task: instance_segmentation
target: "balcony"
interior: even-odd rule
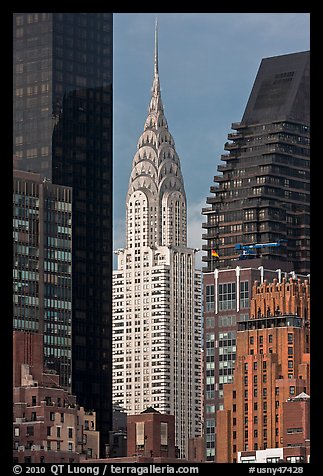
[[[228,135],[228,139],[230,140],[234,140],[243,138],[243,135],[241,133],[237,132],[235,133],[229,133]]]
[[[223,172],[230,171],[233,169],[232,165],[228,164],[230,165],[224,164],[226,165],[222,164],[221,164],[217,166],[219,167],[217,168],[219,172]]]
[[[228,180],[228,177],[226,177],[222,175],[215,175],[214,178],[214,182],[222,182]],[[211,192],[216,193],[216,190],[220,189],[218,188],[220,187],[212,186],[211,185],[210,190]]]
[[[238,154],[230,153],[232,154],[221,154],[220,159],[220,160],[224,161],[237,160],[238,158]]]
[[[224,150],[230,151],[231,150],[235,150],[240,148],[240,144],[239,144],[235,142],[226,142],[224,145]]]
[[[231,124],[231,129],[236,130],[242,129],[246,128],[246,126],[240,122],[235,122]]]

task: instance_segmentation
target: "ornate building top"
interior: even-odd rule
[[[143,221],[141,230],[137,229],[138,238],[143,246],[187,246],[187,229],[186,198],[183,179],[180,166],[180,161],[175,148],[175,142],[169,131],[161,97],[161,92],[158,68],[158,32],[156,21],[155,36],[154,73],[150,102],[143,132],[140,136],[137,145],[137,151],[133,160],[126,202],[127,210],[127,248],[135,241],[133,225],[134,221],[138,224],[139,213]],[[132,217],[134,211],[136,206],[136,214]]]

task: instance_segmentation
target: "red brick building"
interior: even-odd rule
[[[197,460],[183,459],[177,458],[178,450],[175,445],[175,416],[168,414],[162,414],[153,408],[149,407],[141,413],[127,416],[127,457],[116,457],[96,460],[96,462],[114,463],[185,463]],[[88,460],[89,463],[94,462],[94,460]]]
[[[59,374],[43,371],[43,336],[38,333],[28,333],[21,331],[13,331],[13,458],[16,463],[38,463],[77,462],[87,457],[93,458],[98,457],[99,447],[99,434],[95,428],[95,412],[85,412],[83,407],[79,408],[76,403],[76,396],[70,394],[59,385]]]
[[[308,280],[284,279],[280,283],[275,280],[271,283],[265,280],[262,284],[254,283],[249,320],[238,323],[237,340],[237,355],[233,383],[224,385],[224,409],[217,411],[217,462],[237,462],[237,452],[254,451],[270,448],[279,448],[284,446],[284,403],[302,392],[310,393],[310,379],[309,375],[310,365],[309,343],[310,331],[309,327],[310,319],[310,286]]]
[[[152,408],[148,408],[137,415],[128,415],[127,420],[127,456],[141,455],[147,457],[151,457],[176,458],[175,437],[175,420],[174,415],[162,414]]]
[[[284,456],[284,461],[292,463],[303,462],[309,462],[310,454],[310,399],[309,395],[303,392],[293,398],[289,398],[286,402],[283,403],[283,434]]]

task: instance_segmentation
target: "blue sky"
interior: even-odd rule
[[[262,58],[303,51],[310,49],[310,13],[114,13],[114,136],[114,249],[125,246],[125,203],[132,163],[139,137],[143,130],[149,104],[153,75],[155,18],[158,17],[159,71],[165,115],[180,158],[188,204],[188,246],[199,248],[205,243],[201,237],[203,231],[201,224],[205,219],[201,214],[201,209],[206,206],[206,197],[211,195],[209,190],[220,163],[220,155],[226,152],[223,148],[232,124],[241,120]],[[197,261],[197,267],[201,267],[201,251]]]

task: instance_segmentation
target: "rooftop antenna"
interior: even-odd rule
[[[154,75],[157,76],[158,74],[158,20],[156,16],[155,25],[155,45],[154,64]]]

